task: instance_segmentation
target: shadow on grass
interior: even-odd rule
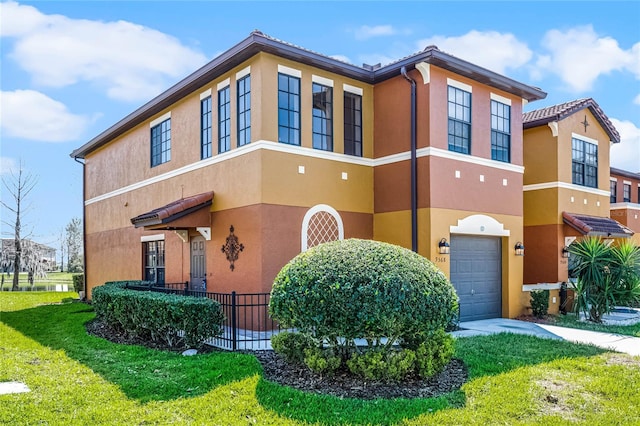
[[[393,424],[405,419],[410,419],[420,415],[445,409],[453,409],[465,407],[466,399],[463,389],[433,398],[399,399],[388,400],[380,399],[367,401],[306,393],[261,379],[256,390],[258,401],[266,408],[290,418],[313,423],[317,422],[329,424]],[[503,374],[522,367],[531,366],[564,358],[588,357],[597,355],[607,351],[593,346],[573,344],[565,341],[538,338],[531,336],[503,333],[496,335],[456,339],[456,358],[463,359],[469,370],[469,381],[482,377]]]
[[[52,349],[63,350],[69,357],[82,363],[107,380],[119,386],[128,397],[142,402],[171,400],[183,397],[191,397],[204,394],[217,387],[261,373],[261,366],[255,357],[236,353],[216,352],[187,357],[177,353],[155,350],[139,346],[117,344],[87,334],[84,324],[95,317],[93,309],[84,304],[75,302],[59,305],[46,305],[24,310],[2,313],[1,321],[31,339]]]

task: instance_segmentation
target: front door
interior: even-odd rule
[[[198,236],[191,239],[191,272],[190,289],[198,291],[206,291],[206,263],[205,244],[205,240],[203,236]]]

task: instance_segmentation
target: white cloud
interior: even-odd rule
[[[34,90],[18,90],[14,91],[0,91],[0,124],[3,133],[10,137],[45,142],[65,142],[79,139],[91,121],[89,117],[70,113],[64,104]]]
[[[355,30],[355,38],[358,40],[365,40],[370,38],[384,36],[388,36],[396,34],[397,30],[391,25],[384,25],[370,26],[364,25]]]
[[[352,64],[351,63],[353,62],[347,56],[337,54],[339,55],[330,55],[331,58],[344,62]]]
[[[635,104],[640,105],[640,94],[639,94],[634,98],[633,103]]]
[[[17,172],[18,170],[18,164],[15,159],[8,157],[0,157],[0,175],[5,175]]]
[[[488,31],[483,32],[472,30],[466,34],[456,37],[436,36],[419,40],[417,44],[418,50],[423,50],[426,46],[435,45],[442,51],[502,74],[509,68],[515,69],[524,65],[532,58],[533,54],[526,43],[519,41],[513,34]]]
[[[125,21],[107,22],[73,19],[60,15],[45,15],[33,7],[8,2],[1,4],[2,36],[17,38],[9,56],[22,68],[30,74],[36,84],[47,87],[63,87],[82,82],[89,82],[105,90],[110,98],[127,101],[145,100],[159,93],[171,83],[206,63],[206,58],[203,54],[184,45],[176,38],[153,29]]]
[[[612,145],[610,150],[611,156],[610,163],[612,167],[618,168],[633,172],[640,172],[640,129],[633,123],[629,121],[621,121],[614,118],[610,119],[620,134],[622,142]]]
[[[589,91],[599,76],[616,71],[628,71],[640,79],[640,43],[636,43],[631,49],[627,50],[622,49],[616,40],[610,37],[601,37],[594,30],[592,25],[573,28],[565,31],[555,30],[548,31],[543,38],[542,45],[549,53],[538,57],[536,71],[531,75],[535,78],[540,78],[544,72],[557,74],[568,87],[576,93]]]

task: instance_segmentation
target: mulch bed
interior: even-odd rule
[[[323,375],[315,373],[304,365],[287,362],[283,357],[273,351],[264,351],[244,352],[256,356],[262,365],[265,380],[308,392],[343,397],[365,399],[388,398],[426,398],[441,395],[458,389],[468,380],[468,370],[462,361],[454,358],[439,375],[427,380],[416,377],[411,377],[399,382],[372,381],[355,376],[345,369],[341,369],[333,375]],[[187,349],[186,347],[170,347],[154,342],[150,342],[130,337],[117,331],[100,321],[94,320],[86,324],[87,333],[120,344],[132,344],[144,346],[154,349],[181,352]],[[198,353],[214,352],[218,350],[205,345]]]

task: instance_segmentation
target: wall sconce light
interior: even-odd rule
[[[564,246],[562,249],[562,257],[564,258],[568,258],[569,256],[569,250],[567,246]]]
[[[439,252],[441,254],[449,254],[450,252],[450,245],[445,238],[443,238],[438,242]]]
[[[524,252],[525,248],[522,242],[517,242],[515,245],[515,255],[518,256],[524,256]]]

